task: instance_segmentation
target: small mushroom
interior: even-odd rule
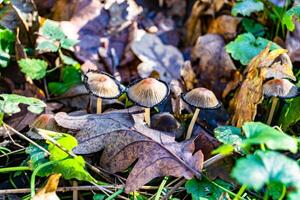
[[[216,109],[220,107],[221,105],[220,103],[212,91],[202,87],[200,87],[192,90],[182,95],[182,99],[188,104],[194,107],[196,107],[193,117],[188,128],[187,134],[186,135],[186,139],[188,139],[191,137],[194,125],[201,109]]]
[[[127,92],[128,98],[135,103],[140,106],[145,107],[145,120],[148,126],[150,126],[150,109],[155,106],[159,104],[167,98],[169,94],[169,88],[165,82],[152,78],[145,78],[136,81],[129,85]]]
[[[263,86],[263,92],[266,97],[273,97],[272,99],[272,103],[269,115],[267,120],[267,124],[270,125],[272,121],[275,109],[277,104],[279,100],[279,98],[284,99],[294,98],[295,97],[299,95],[299,92],[297,86],[296,86],[292,83],[289,81],[285,79],[274,79],[266,82]]]
[[[84,73],[84,82],[87,89],[91,94],[97,97],[97,113],[101,113],[102,111],[102,99],[114,99],[119,97],[122,93],[122,89],[121,85],[115,78],[108,74],[107,73],[93,70],[89,70],[85,75]]]

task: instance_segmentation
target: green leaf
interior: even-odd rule
[[[215,137],[221,142],[225,144],[234,145],[234,146],[238,146],[241,144],[244,137],[241,132],[241,129],[233,126],[220,126],[214,129],[214,131]]]
[[[32,144],[28,146],[25,151],[28,155],[29,153],[29,165],[33,170],[37,168],[40,165],[49,162],[49,160],[44,151],[43,151],[39,148]],[[43,169],[39,170],[37,175],[42,177],[50,175],[51,173],[48,168],[41,168]],[[46,147],[45,147],[46,149],[48,148]]]
[[[49,40],[45,40],[47,41],[43,41],[38,44],[36,49],[42,52],[57,52],[59,47],[53,42],[55,41]]]
[[[61,173],[65,179],[71,179],[75,178],[78,180],[83,180],[91,182],[94,182],[95,180],[85,169],[85,163],[84,159],[80,156],[77,156],[74,158],[69,157],[69,155],[53,144],[51,142],[48,147],[49,152],[51,153],[50,157],[50,161],[60,161],[58,162],[52,166],[53,170],[58,173]],[[77,146],[77,141],[73,136],[66,134],[62,134],[56,141],[62,146],[66,149],[70,151],[76,146]]]
[[[250,13],[261,11],[264,9],[264,4],[261,2],[257,0],[243,0],[235,3],[231,11],[231,12],[233,16],[237,16],[239,14],[243,16],[249,16],[252,14]]]
[[[106,195],[102,194],[94,194],[93,196],[93,200],[104,200],[106,197]]]
[[[287,100],[280,114],[279,123],[283,130],[287,130],[290,126],[300,121],[300,97],[295,98],[290,100]]]
[[[299,21],[300,18],[300,4],[297,5],[291,8],[286,12],[285,13],[282,19],[282,24],[286,26],[289,31],[293,31],[295,29],[295,25],[293,21],[293,17],[296,16]]]
[[[60,57],[65,64],[68,65],[74,65],[78,64],[78,62],[72,58],[61,53],[60,56]]]
[[[61,40],[65,38],[66,37],[64,33],[61,29],[58,24],[53,21],[49,20],[46,20],[44,24],[41,29],[41,34],[49,39],[56,40]]]
[[[240,35],[239,35],[235,40],[226,45],[226,51],[231,54],[232,57],[236,60],[240,61],[243,65],[247,65],[250,61],[250,60],[261,52],[270,42],[269,40],[259,37],[257,39],[250,33],[245,33]],[[271,51],[272,50],[280,48],[279,46],[274,43],[272,43],[271,47]]]
[[[224,191],[212,183],[207,180],[208,179],[203,179],[200,181],[196,179],[191,179],[186,182],[185,187],[187,191],[187,193],[191,194],[192,198],[192,200],[218,200]],[[216,179],[215,182],[219,185],[223,186],[225,188],[230,190],[231,186],[230,184],[225,182],[220,179]]]
[[[269,196],[273,198],[271,199],[280,199],[281,194],[283,189],[283,187],[285,187],[282,183],[274,182],[270,182],[272,183],[268,184],[267,188]]]
[[[22,72],[26,74],[25,75],[29,77],[33,80],[38,80],[44,78],[46,74],[47,65],[49,64],[43,60],[37,59],[33,59],[25,58],[27,59],[22,59],[18,61],[18,63],[20,67]]]
[[[48,86],[50,93],[58,95],[65,93],[67,91],[73,86],[81,83],[81,78],[80,65],[79,67],[75,66],[71,66],[63,68],[62,75],[62,82],[50,82],[48,85]]]
[[[0,29],[0,66],[3,67],[7,67],[10,60],[10,54],[13,53],[14,49],[14,45],[15,37],[13,32],[8,29]]]
[[[38,99],[30,97],[26,97],[14,94],[1,94],[0,97],[4,100],[0,100],[0,112],[2,112],[10,115],[13,114],[20,112],[19,104],[24,104],[28,105],[27,109],[32,112],[37,114],[41,113],[46,106],[46,104],[42,101]]]
[[[277,183],[281,183],[287,187],[292,187],[299,190],[300,186],[300,169],[297,162],[279,153],[272,151],[256,151],[254,155],[247,155],[247,157],[239,159],[236,164],[232,171],[232,175],[239,183],[244,184],[248,186],[257,190],[261,189],[265,184]]]
[[[263,36],[265,33],[265,27],[261,24],[257,22],[254,20],[246,18],[245,17],[242,21],[242,25],[244,29],[248,32],[252,33],[255,36]]]
[[[298,148],[297,144],[297,140],[290,136],[286,134],[260,122],[246,122],[242,127],[243,131],[248,139],[243,140],[243,145],[246,146],[250,146],[254,144],[265,144],[269,149],[276,150],[288,150],[292,152],[292,153],[296,153]]]
[[[61,47],[68,50],[78,43],[78,41],[76,40],[71,39],[67,38],[63,38],[61,41]]]
[[[212,154],[217,154],[228,155],[232,154],[235,149],[232,145],[228,144],[224,144],[220,146],[216,149],[212,151]]]

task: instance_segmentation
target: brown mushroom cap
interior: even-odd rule
[[[188,104],[198,108],[205,109],[214,109],[220,107],[221,105],[213,92],[205,88],[201,87],[197,88],[196,88],[182,95],[182,99]]]
[[[155,106],[159,104],[164,100],[166,99],[169,94],[169,89],[167,85],[167,84],[162,81],[152,78],[146,78],[137,81],[131,84],[128,88],[127,92],[128,98],[137,104],[143,107],[147,107],[150,108]]]
[[[98,97],[106,99],[111,99],[119,97],[122,93],[122,90],[119,83],[114,78],[107,74],[103,72],[93,71],[88,71],[84,76],[84,80],[86,88],[90,91],[89,92]]]
[[[296,86],[292,83],[289,81],[285,79],[272,79],[274,80],[267,81],[263,86],[263,91],[265,96],[270,97],[290,98],[292,98],[298,95],[299,94],[297,86]]]

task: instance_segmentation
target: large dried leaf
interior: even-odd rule
[[[227,52],[226,52],[224,47],[225,45],[223,38],[218,35],[214,34],[208,34],[199,37],[192,51],[192,60],[199,60],[199,67],[194,70],[199,77],[199,83],[208,88],[214,91],[218,97],[221,97],[222,92],[226,86],[227,83],[231,80],[232,72],[236,70],[235,66],[233,62]]]
[[[192,141],[180,143],[176,142],[174,137],[159,131],[151,129],[142,124],[139,115],[133,115],[125,111],[123,112],[115,112],[98,115],[69,116],[65,113],[58,113],[55,117],[57,123],[61,126],[69,129],[78,130],[76,137],[79,144],[74,150],[75,153],[84,154],[92,153],[104,149],[101,159],[101,166],[107,170],[113,173],[126,170],[132,163],[138,160],[127,179],[125,191],[128,192],[136,190],[154,178],[169,175],[177,177],[184,177],[189,179],[196,175],[199,176],[203,161],[203,155],[201,151],[194,152],[195,145]]]
[[[164,45],[161,41],[157,36],[153,34],[149,34],[142,30],[139,30],[136,37],[131,46],[132,50],[142,62],[138,67],[138,72],[141,77],[147,77],[153,72],[157,72],[160,74],[160,78],[165,81],[169,83],[174,79],[180,79],[180,72],[184,62],[183,57],[180,51],[175,47],[171,45]]]

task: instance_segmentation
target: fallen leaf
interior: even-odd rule
[[[142,62],[138,67],[138,72],[141,77],[148,77],[154,70],[160,74],[160,79],[169,83],[174,79],[180,80],[180,72],[184,62],[183,57],[180,51],[175,47],[171,45],[164,45],[161,41],[156,35],[147,33],[142,30],[138,30],[137,36],[131,45],[131,49]]]
[[[213,33],[221,35],[225,40],[229,40],[235,38],[237,33],[237,27],[240,22],[240,19],[229,15],[221,15],[212,21],[210,24],[207,32],[209,33]]]
[[[225,50],[225,43],[222,37],[218,35],[214,34],[208,34],[199,37],[196,44],[192,50],[192,60],[199,60],[198,68],[194,68],[198,78],[199,83],[204,87],[210,89],[220,98],[225,87],[227,83],[231,80],[232,76],[232,72],[236,71],[236,67],[228,54]]]
[[[196,79],[196,75],[193,69],[190,61],[185,61],[183,66],[181,70],[181,75],[185,83],[186,89],[189,90],[193,89],[194,88],[194,84],[195,84],[199,81]]]
[[[185,41],[186,45],[190,46],[194,44],[199,36],[200,35],[204,32],[205,28],[206,28],[204,22],[202,22],[202,17],[206,15],[210,15],[212,16],[222,8],[225,2],[224,0],[197,0],[194,4],[190,15],[187,21],[185,26],[187,31],[185,37]]]
[[[128,193],[136,190],[154,178],[169,175],[177,177],[182,177],[189,179],[196,175],[199,176],[202,168],[203,160],[203,155],[200,150],[193,154],[195,146],[192,141],[177,143],[173,137],[163,132],[148,128],[139,122],[135,122],[133,116],[127,112],[120,113],[115,112],[98,115],[70,116],[65,113],[60,113],[56,114],[55,119],[59,125],[69,129],[78,130],[77,137],[79,144],[74,150],[75,153],[84,154],[92,153],[104,149],[100,162],[102,167],[113,173],[125,170],[138,159],[138,160],[127,178],[125,190]]]
[[[40,190],[36,193],[36,195],[30,200],[60,200],[58,196],[56,194],[56,190],[58,186],[59,182],[59,181],[61,174],[54,174],[50,176],[45,186]]]

